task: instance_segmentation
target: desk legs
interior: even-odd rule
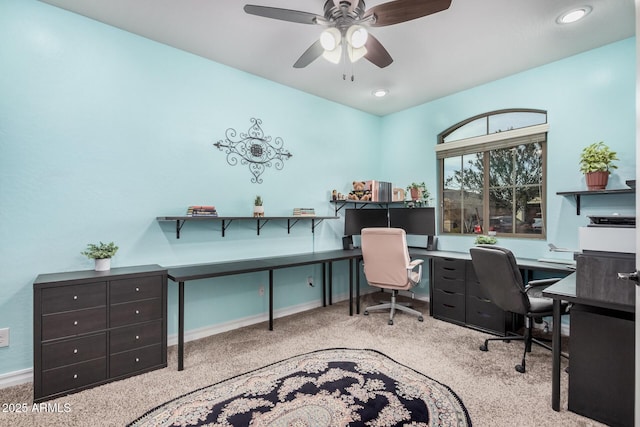
[[[552,347],[552,408],[555,412],[560,410],[560,390],[561,374],[560,370],[561,352],[561,300],[557,299],[554,299],[553,304],[553,324]]]
[[[328,265],[329,286],[329,294],[328,301],[329,305],[332,305],[332,280],[333,276],[332,271],[332,262],[329,262]]]
[[[353,316],[353,260],[351,257],[349,260],[349,312],[350,316]]]
[[[322,263],[322,297],[323,307],[326,307],[326,263]]]
[[[356,272],[355,270],[356,278],[356,314],[360,314],[360,271],[359,269],[360,261],[358,258],[356,261]]]
[[[273,270],[269,270],[269,330],[272,331],[273,329]]]
[[[178,294],[178,335],[178,372],[184,369],[183,363],[184,353],[184,282],[180,281],[178,287],[179,285]]]

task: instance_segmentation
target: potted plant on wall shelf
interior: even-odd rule
[[[106,244],[100,241],[99,244],[88,244],[86,250],[80,253],[91,259],[95,259],[95,271],[106,271],[110,270],[110,260],[115,254],[119,248],[112,242]]]
[[[611,170],[618,168],[612,161],[619,160],[616,152],[611,150],[603,141],[592,144],[584,148],[580,157],[580,171],[585,174],[585,178],[588,190],[602,190],[606,188]]]
[[[424,202],[425,206],[430,195],[424,182],[418,183],[414,182],[407,186],[406,190],[410,195],[411,200],[415,203],[416,206],[421,206]]]
[[[261,196],[257,195],[254,201],[254,205],[253,216],[256,217],[264,217],[264,213],[263,202]]]

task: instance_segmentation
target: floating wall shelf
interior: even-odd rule
[[[338,219],[338,216],[312,216],[268,217],[241,217],[237,216],[231,217],[223,217],[219,216],[215,217],[201,216],[164,216],[156,217],[157,221],[176,221],[176,238],[180,239],[180,232],[185,222],[192,221],[217,221],[221,222],[221,231],[222,237],[225,237],[225,231],[233,221],[255,221],[257,234],[260,235],[260,231],[266,223],[272,220],[286,220],[288,234],[294,225],[300,221],[311,221],[311,231],[314,233],[316,225],[326,219]]]
[[[625,189],[595,190],[589,190],[571,191],[557,192],[556,195],[567,196],[574,196],[576,203],[576,214],[580,215],[581,200],[581,196],[586,195],[597,195],[620,194],[635,194],[635,189],[631,188],[623,188]]]
[[[392,201],[388,202],[374,201],[346,200],[330,200],[330,204],[331,203],[335,204],[335,214],[337,214],[345,205],[350,204],[354,205],[354,209],[359,209],[363,208],[368,205],[377,205],[381,208],[386,208],[390,205],[404,205],[405,201]],[[357,206],[360,205],[360,207]]]

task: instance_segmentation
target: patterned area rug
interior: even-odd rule
[[[466,409],[456,394],[448,387],[405,366],[374,350],[329,349],[296,356],[179,397],[152,410],[134,422],[129,426],[290,426],[295,427],[354,426],[472,426]]]

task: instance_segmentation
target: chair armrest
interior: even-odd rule
[[[411,261],[407,267],[407,276],[410,282],[414,284],[414,285],[418,284],[421,279],[422,273],[422,265],[425,261],[421,259],[417,259],[412,261]],[[415,270],[417,266],[417,273]]]
[[[547,287],[561,280],[560,278],[549,278],[547,279],[542,279],[529,281],[525,287],[525,291],[531,288],[540,287]]]

